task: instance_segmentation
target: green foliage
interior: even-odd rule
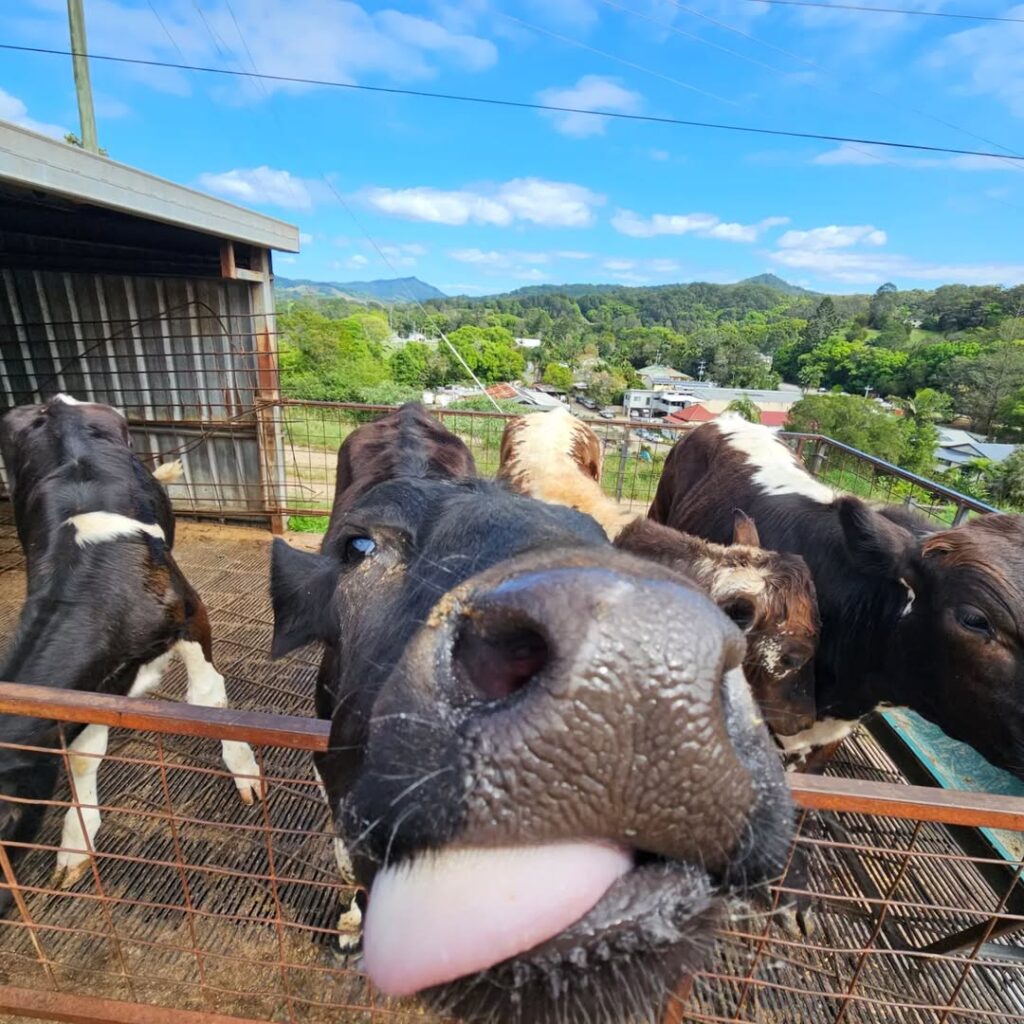
[[[461,357],[461,362],[445,345],[444,354],[447,361],[449,380],[469,379],[470,375],[463,364],[462,360],[485,385],[519,379],[525,369],[525,359],[522,353],[515,345],[513,335],[503,327],[480,327],[465,325],[451,332],[448,339]]]
[[[806,397],[795,403],[790,412],[788,428],[796,432],[819,433],[899,465],[908,449],[907,433],[900,419],[886,412],[878,402],[858,396],[846,395],[815,395]]]
[[[757,424],[761,423],[761,411],[759,406],[751,399],[745,396],[733,400],[726,407],[725,412],[729,412],[736,413],[749,422]]]
[[[997,504],[1003,508],[1024,509],[1024,448],[1019,448],[1001,463],[989,470],[991,493]]]
[[[553,363],[549,363],[545,368],[543,376],[543,383],[550,386],[566,392],[572,389],[573,382],[573,375],[570,369],[563,364]]]

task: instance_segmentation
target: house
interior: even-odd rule
[[[965,465],[976,459],[986,459],[994,463],[999,463],[1003,461],[1016,450],[1017,445],[986,442],[982,436],[966,430],[949,427],[938,427],[939,441],[935,451],[936,463],[942,468],[947,468]]]
[[[632,419],[658,417],[669,414],[695,404],[702,404],[710,411],[716,414],[723,412],[731,402],[739,398],[749,398],[764,412],[782,413],[784,422],[790,408],[804,396],[798,388],[782,388],[774,390],[723,388],[713,384],[693,381],[677,385],[673,390],[631,389],[626,391],[624,397],[625,414]]]
[[[637,372],[647,388],[656,389],[672,388],[681,382],[688,381],[693,378],[671,367],[657,364],[641,367]]]
[[[540,347],[542,343],[542,339],[536,338],[522,338],[518,337],[513,339],[517,346],[524,349],[536,349]]]
[[[499,383],[486,388],[486,393],[497,401],[514,401],[519,404],[544,409],[556,408],[562,404],[558,398],[539,390],[512,383]]]
[[[693,425],[713,421],[722,413],[711,410],[703,404],[695,404],[668,415],[663,422],[667,425]],[[761,424],[774,430],[779,430],[785,427],[788,420],[788,411],[761,410]]]

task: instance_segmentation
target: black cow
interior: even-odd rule
[[[386,470],[333,520],[323,554],[301,553],[276,540],[272,568],[276,655],[317,639],[327,644],[318,682],[318,712],[332,721],[329,749],[316,763],[359,882],[370,889],[365,922],[365,962],[372,980],[389,995],[420,994],[441,1012],[472,1019],[530,1021],[650,1019],[674,983],[700,962],[711,945],[721,896],[777,872],[791,832],[792,810],[778,763],[742,675],[744,637],[710,601],[673,570],[613,549],[594,520],[571,509],[548,505],[465,475],[442,477],[440,465],[467,466],[466,458],[442,458],[436,446],[466,452],[458,438],[441,436],[420,406],[408,406],[346,440],[353,449],[369,436],[393,437]]]
[[[27,597],[13,644],[0,668],[0,679],[61,689],[138,696],[155,687],[171,658],[177,654],[188,668],[188,703],[214,707],[227,705],[223,678],[212,665],[210,630],[206,609],[173,560],[174,519],[163,483],[180,474],[180,463],[168,463],[152,475],[132,452],[125,418],[114,408],[58,395],[43,405],[16,407],[0,420],[0,443],[27,569]],[[81,814],[73,806],[66,814],[54,883],[70,887],[87,869],[100,817],[95,776],[108,742],[106,726],[65,726],[71,741],[69,761]],[[4,798],[35,800],[53,797],[61,757],[0,747],[0,840],[29,843],[37,833],[45,807]],[[57,723],[43,719],[0,714],[0,742],[59,748]],[[247,804],[260,794],[259,771],[247,744],[224,741],[222,756]],[[0,908],[10,902],[10,892],[0,891]],[[23,848],[11,846],[8,855],[15,861]]]
[[[876,508],[854,497],[842,497],[810,476],[782,440],[763,427],[735,418],[724,418],[696,429],[678,442],[668,456],[649,517],[720,543],[731,536],[733,508],[742,508],[755,519],[764,545],[803,556],[814,578],[822,624],[815,672],[817,723],[811,730],[781,740],[787,750],[801,757],[814,747],[831,748],[873,709],[887,705],[909,706],[956,738],[970,744],[993,763],[1024,777],[1024,518],[1006,515],[985,515],[957,528],[941,530],[901,506]]]

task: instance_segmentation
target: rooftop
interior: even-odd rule
[[[71,201],[120,212],[221,238],[267,248],[291,252],[299,252],[299,232],[296,226],[257,213],[58,140],[52,139],[5,122],[0,122],[0,184],[58,196]]]

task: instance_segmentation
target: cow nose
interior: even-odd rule
[[[564,567],[527,571],[471,592],[449,619],[450,673],[462,707],[481,705],[466,721],[466,735],[479,760],[474,771],[479,791],[493,797],[514,783],[514,791],[491,807],[479,835],[468,825],[465,841],[494,842],[498,829],[517,841],[548,841],[582,835],[605,839],[666,857],[720,860],[735,846],[753,801],[751,777],[735,740],[758,719],[740,669],[746,652],[745,638],[707,598],[666,572],[663,579],[642,563],[636,567]]]

